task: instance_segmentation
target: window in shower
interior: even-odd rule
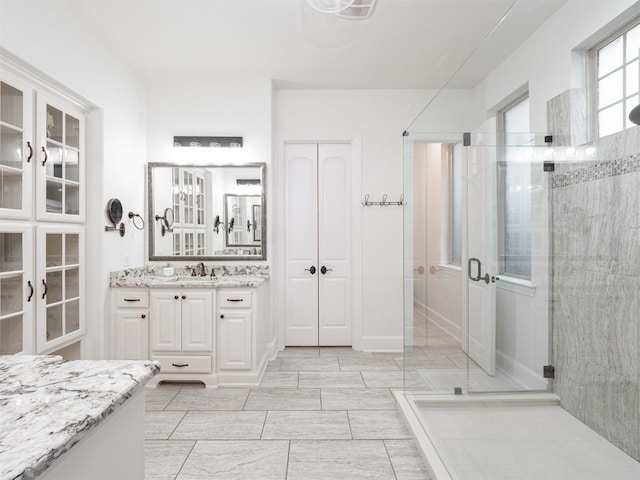
[[[448,229],[449,233],[448,250],[448,263],[452,265],[461,266],[461,236],[462,194],[461,153],[461,144],[452,144],[450,150],[448,157],[449,168],[448,169],[448,201],[449,211],[447,217],[449,221]]]
[[[498,112],[498,130],[500,141],[498,168],[498,243],[500,267],[500,274],[530,280],[531,276],[531,266],[532,194],[531,163],[526,156],[529,127],[529,97],[520,97]]]
[[[595,87],[593,101],[596,118],[597,133],[593,138],[599,138],[616,133],[633,126],[628,117],[631,110],[640,103],[640,74],[639,63],[640,41],[640,18],[637,18],[625,27],[607,38],[594,47],[590,52],[592,75]]]

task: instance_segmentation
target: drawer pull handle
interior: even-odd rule
[[[244,300],[242,299],[227,299],[228,302],[241,302]]]
[[[125,298],[124,301],[127,302],[139,302],[142,300],[138,298],[139,299],[129,299]]]
[[[184,364],[180,364],[172,363],[172,366],[181,368],[184,367],[188,367],[189,365],[188,363]]]

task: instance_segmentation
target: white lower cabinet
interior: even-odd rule
[[[213,360],[213,292],[209,290],[190,289],[174,290],[159,289],[151,291],[150,298],[151,307],[150,312],[150,342],[151,358],[161,363],[160,375],[165,374],[193,374],[200,373],[209,374],[214,371]],[[206,379],[205,383],[213,379]]]
[[[134,360],[144,360],[149,358],[149,293],[147,289],[128,289],[116,291],[115,298],[115,350],[114,355],[115,359]]]
[[[218,343],[218,350],[217,355],[219,370],[252,370],[252,332],[253,314],[251,290],[221,289],[218,292],[218,313],[217,317]]]

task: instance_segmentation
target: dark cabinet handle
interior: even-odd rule
[[[181,368],[184,367],[188,367],[189,365],[188,363],[184,364],[180,364],[172,363],[172,366]]]
[[[28,296],[27,302],[30,302],[34,294],[34,288],[30,281],[28,281],[27,284],[30,290],[30,292]]]
[[[46,296],[48,291],[48,287],[44,279],[42,281],[42,285],[44,286],[44,290],[42,294],[42,298],[43,300]]]
[[[124,301],[127,302],[139,302],[142,300],[140,299],[129,299],[125,298]]]
[[[324,266],[322,266],[320,270],[323,275],[327,273],[328,271],[332,271],[332,269],[331,268],[327,268]]]
[[[229,299],[228,297],[227,301],[230,302],[241,302],[244,300],[242,299]]]
[[[178,300],[180,297],[177,295],[175,295],[174,298],[176,300]]]
[[[316,267],[314,266],[312,266],[308,269],[304,269],[304,271],[309,271],[312,275],[316,273]]]
[[[44,154],[44,158],[42,162],[42,166],[46,166],[44,165],[46,164],[48,159],[48,155],[46,150],[45,147],[42,147],[42,151]]]
[[[27,163],[31,163],[30,162],[33,157],[33,147],[32,147],[30,142],[28,141],[26,141],[28,150],[29,148],[29,153],[27,157]]]
[[[220,317],[222,320],[224,318],[224,314],[221,314]]]
[[[182,295],[181,299],[182,298],[184,300],[187,298],[186,295]]]
[[[251,224],[250,220],[247,220],[247,231],[250,232],[251,230]]]
[[[141,316],[142,319],[146,318],[146,316],[147,315],[143,314]]]

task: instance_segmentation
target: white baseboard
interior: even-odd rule
[[[504,371],[512,377],[512,379],[521,384],[528,389],[538,389],[543,390],[547,388],[547,380],[542,376],[538,374],[533,370],[500,351],[496,351],[496,366]]]
[[[368,352],[402,352],[404,348],[404,336],[363,336],[362,341],[363,351]]]
[[[461,327],[439,313],[432,309],[427,307],[427,320],[431,322],[446,332],[451,336],[455,338],[457,341],[461,341]]]

